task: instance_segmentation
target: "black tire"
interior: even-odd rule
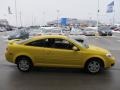
[[[112,34],[107,34],[110,36],[112,36]]]
[[[99,60],[91,60],[87,62],[85,66],[85,71],[92,74],[95,74],[100,72],[103,71],[104,66],[102,62]]]
[[[15,64],[17,64],[17,68],[21,71],[23,72],[27,72],[31,70],[33,66],[32,62],[31,61],[28,57],[20,57],[17,59],[17,63]]]

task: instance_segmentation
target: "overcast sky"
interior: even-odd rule
[[[16,0],[17,4],[17,9],[18,25],[20,25],[20,13],[21,11],[22,22],[24,26],[33,25],[31,24],[38,25],[48,22],[46,21],[49,21],[57,19],[57,16],[59,16],[59,18],[64,17],[72,18],[85,19],[91,19],[89,18],[96,20],[97,18],[97,2],[98,0]],[[9,23],[13,25],[15,25],[15,0],[0,0],[0,18],[3,19],[5,18],[8,19]],[[106,14],[106,10],[107,4],[108,4],[113,0],[99,0],[100,11],[100,13],[99,17],[101,21],[110,21],[112,14]],[[120,0],[114,0],[115,2],[115,9],[116,11],[115,16],[120,19],[120,5],[117,3],[120,3]],[[8,6],[10,6],[13,14],[12,15],[8,14]],[[118,19],[115,21],[118,22]],[[59,9],[59,13],[58,11]]]

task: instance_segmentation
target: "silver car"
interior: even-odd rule
[[[89,36],[95,36],[95,35],[97,31],[92,29],[84,29],[84,33],[83,31],[84,35]]]

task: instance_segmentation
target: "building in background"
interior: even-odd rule
[[[54,20],[47,23],[48,26],[71,26],[75,27],[86,26],[96,26],[97,21],[93,20],[81,20],[74,18],[61,18],[61,20],[60,18],[58,22],[58,20]]]

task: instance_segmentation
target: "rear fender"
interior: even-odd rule
[[[13,59],[14,64],[16,62],[16,58],[20,56],[24,56],[29,57],[32,61],[34,64],[33,60],[34,62],[34,58],[30,56],[33,56],[26,53],[20,53],[16,55],[15,55]]]

